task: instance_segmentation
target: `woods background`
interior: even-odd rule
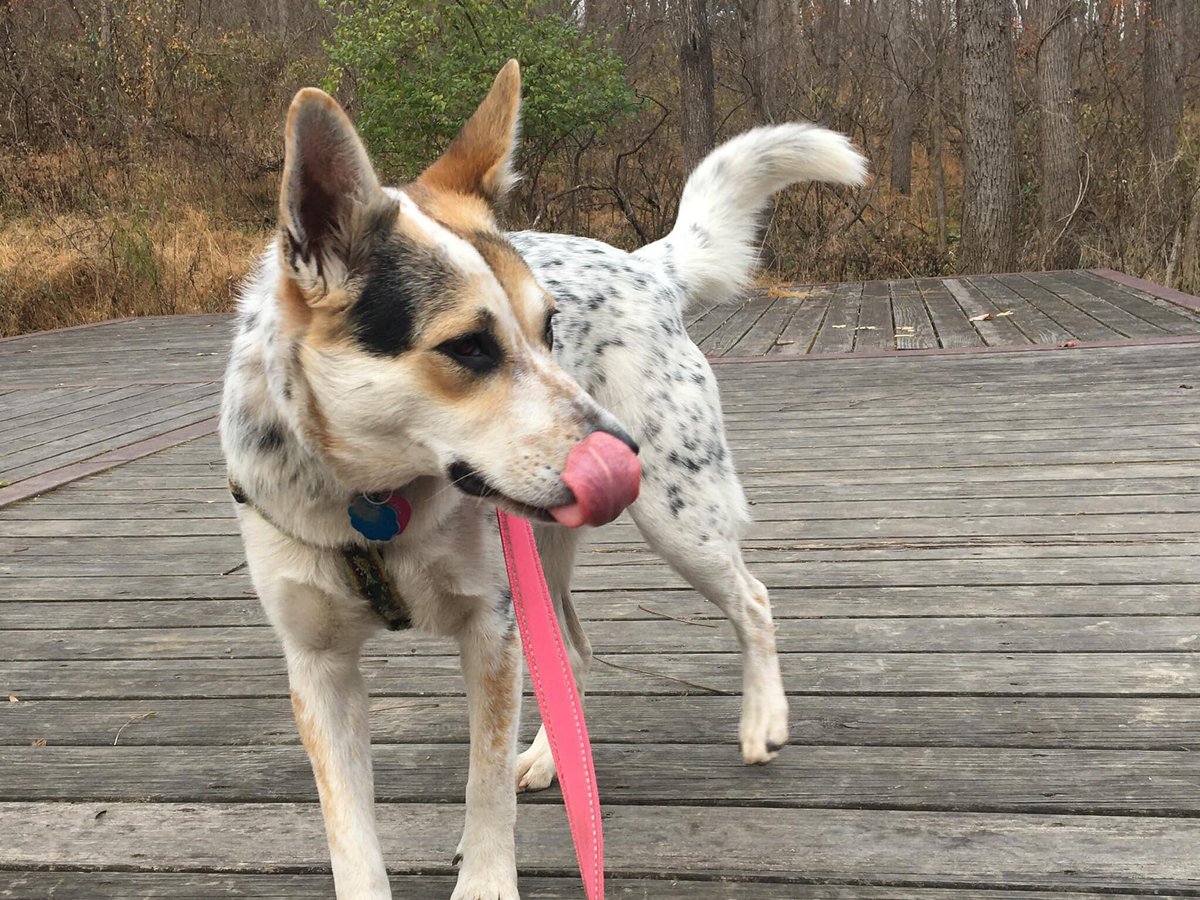
[[[386,177],[398,180],[416,173],[478,99],[493,73],[510,54],[522,61],[527,94],[524,183],[507,211],[508,225],[588,234],[631,248],[669,231],[685,172],[715,143],[757,123],[807,118],[846,132],[870,156],[873,179],[859,191],[804,186],[778,199],[764,234],[765,278],[810,282],[1103,265],[1200,292],[1200,127],[1195,99],[1200,67],[1200,1],[1183,0],[529,0],[341,4],[316,0],[0,0],[0,333],[8,334],[124,315],[228,310],[235,282],[274,226],[283,116],[293,91],[309,83],[330,86],[359,120]]]

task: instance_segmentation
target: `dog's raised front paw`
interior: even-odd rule
[[[533,792],[546,789],[554,782],[556,771],[551,749],[543,727],[529,748],[518,756],[516,766],[516,792]]]
[[[451,900],[519,900],[519,895],[515,870],[503,871],[473,871],[468,867],[464,867],[460,872]]]

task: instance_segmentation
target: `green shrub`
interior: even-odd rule
[[[327,45],[333,71],[329,86],[354,95],[357,124],[386,177],[413,177],[444,148],[489,89],[492,78],[508,58],[518,58],[523,76],[522,147],[526,158],[543,160],[566,139],[585,131],[595,132],[637,107],[636,95],[625,82],[622,61],[571,22],[564,3],[518,0],[502,3],[485,0],[459,0],[451,3],[374,0],[358,3],[325,1],[334,21],[334,32]]]

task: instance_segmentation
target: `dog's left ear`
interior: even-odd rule
[[[284,170],[280,196],[280,221],[286,258],[296,276],[310,269],[320,274],[326,288],[333,288],[337,274],[355,270],[356,259],[368,250],[369,238],[382,212],[389,207],[367,152],[345,112],[333,98],[316,88],[305,88],[295,96],[288,113]]]
[[[518,139],[520,99],[520,70],[516,59],[510,59],[497,75],[489,93],[441,157],[422,173],[417,182],[432,189],[477,196],[492,204],[499,203],[520,178],[512,169]]]

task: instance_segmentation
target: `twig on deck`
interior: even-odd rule
[[[686,618],[674,616],[666,613],[651,609],[639,603],[638,608],[646,613],[685,624],[701,627],[718,628],[718,624],[701,622]]]
[[[692,682],[662,673],[621,664],[610,661],[598,655],[593,655],[594,660],[611,667],[636,673],[668,680],[693,688],[705,691],[715,695],[734,696],[735,693]]]
[[[117,731],[113,742],[113,746],[117,746],[121,733],[130,725],[136,722],[158,717],[158,712],[154,711],[144,713],[132,716]]]

